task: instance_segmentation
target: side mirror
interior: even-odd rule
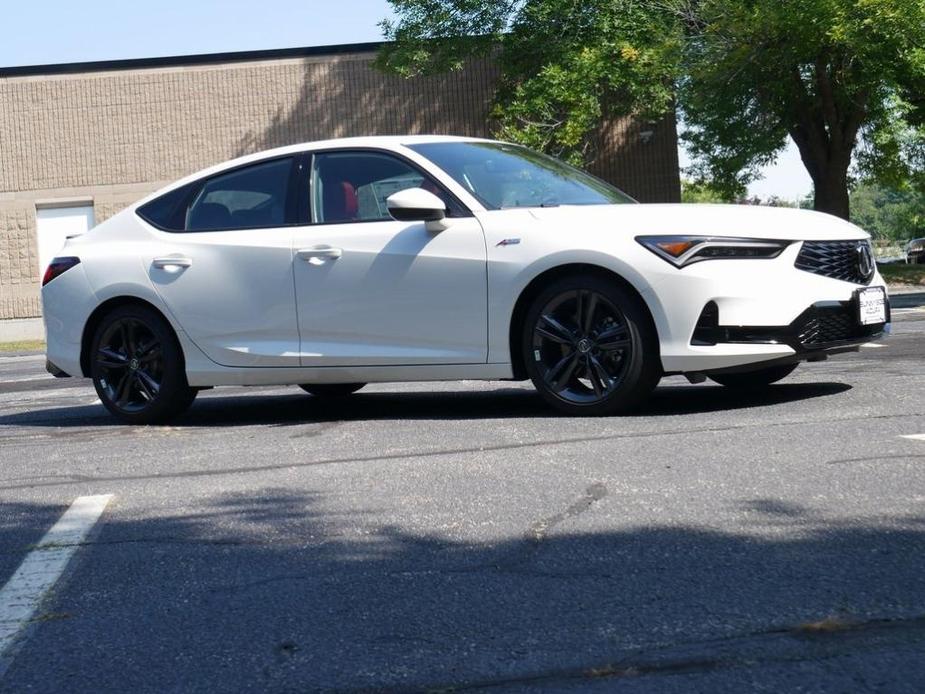
[[[446,208],[442,200],[432,193],[421,188],[410,188],[393,194],[387,198],[386,202],[390,215],[397,221],[422,221],[427,223],[428,231],[440,231],[447,228],[446,218]]]

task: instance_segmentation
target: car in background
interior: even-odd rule
[[[906,247],[906,264],[925,264],[925,238],[918,238],[910,241]]]
[[[531,380],[545,401],[567,415],[611,415],[640,405],[664,375],[683,374],[696,383],[708,378],[731,388],[760,388],[786,377],[800,363],[851,350],[885,332],[890,317],[887,293],[864,230],[835,217],[802,210],[700,205],[643,205],[606,183],[550,157],[513,144],[469,138],[420,136],[341,139],[286,147],[223,163],[170,185],[69,242],[45,273],[42,292],[49,372],[91,378],[104,406],[125,422],[161,422],[185,410],[201,389],[225,385],[298,385],[317,397],[345,397],[370,382],[460,380]]]

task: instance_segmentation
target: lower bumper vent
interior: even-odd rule
[[[711,301],[704,307],[693,334],[691,346],[710,346],[722,343],[755,344],[786,344],[798,352],[805,352],[864,342],[883,332],[884,324],[861,325],[857,317],[857,307],[854,301],[821,303],[811,306],[788,326],[761,327],[745,326],[720,326],[717,305]]]

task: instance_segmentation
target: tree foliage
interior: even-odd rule
[[[719,204],[736,202],[740,197],[736,195],[730,195],[728,191],[720,190],[711,185],[709,182],[698,181],[682,178],[681,183],[681,199],[683,203],[696,204]]]
[[[851,193],[852,220],[869,232],[876,238],[898,242],[904,242],[914,238],[925,237],[925,193],[907,188],[903,189],[887,188],[871,184],[862,184],[855,187]]]
[[[652,14],[645,4],[634,0],[541,1],[445,0],[391,0],[399,22],[383,22],[384,35],[395,42],[384,48],[379,64],[406,76],[460,69],[468,57],[491,56],[498,58],[502,73],[494,111],[499,137],[523,143],[581,165],[594,159],[594,134],[603,117],[635,113],[644,117],[661,118],[673,107],[675,74],[683,43],[683,32],[674,17]]]
[[[900,183],[915,178],[923,163],[922,96],[925,83],[925,3],[920,0],[753,0],[749,1],[703,0],[686,17],[693,26],[678,84],[686,121],[691,125],[686,139],[698,165],[697,172],[722,187],[735,187],[754,179],[759,168],[773,161],[791,135],[815,186],[817,208],[848,217],[849,170],[859,141],[857,174]]]
[[[815,185],[817,208],[848,217],[849,169],[861,178],[925,189],[925,0],[391,0],[398,21],[382,23],[386,37],[394,42],[384,48],[379,65],[406,75],[459,69],[472,56],[494,56],[503,70],[494,111],[499,135],[583,164],[593,159],[594,134],[602,119],[630,113],[654,120],[678,106],[685,125],[685,140],[694,157],[693,175],[730,197],[754,179],[761,167],[773,161],[791,136]]]

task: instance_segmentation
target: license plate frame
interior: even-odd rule
[[[884,287],[868,287],[857,291],[855,298],[858,322],[863,326],[882,324],[887,322],[888,313],[886,293]]]

